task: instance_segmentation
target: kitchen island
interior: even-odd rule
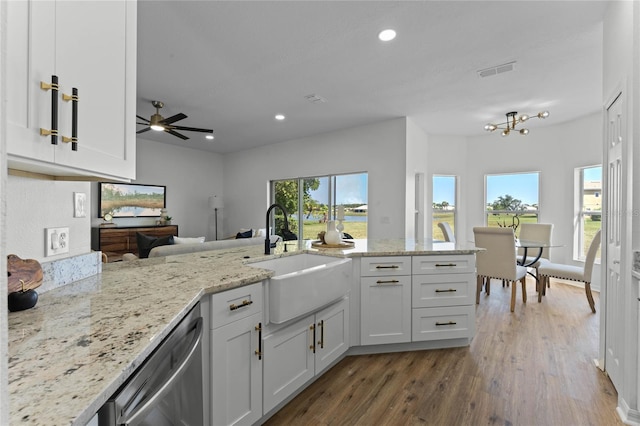
[[[103,273],[42,294],[36,308],[9,314],[9,368],[10,418],[11,424],[55,425],[74,424],[82,425],[89,421],[110,395],[118,389],[190,309],[206,294],[216,293],[262,281],[273,275],[270,271],[247,266],[250,262],[266,259],[261,245],[104,265]],[[357,240],[355,246],[346,250],[313,248],[310,241],[279,243],[272,258],[305,252],[341,257],[395,256],[402,255],[474,254],[478,248],[450,243],[416,243],[406,240],[389,240],[369,241]]]

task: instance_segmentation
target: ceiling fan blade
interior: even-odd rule
[[[213,133],[213,130],[211,129],[206,129],[189,127],[179,126],[171,126],[173,130],[174,129],[186,131],[202,132],[207,133]]]
[[[136,133],[140,134],[138,133],[141,133],[151,130],[150,127],[148,127],[143,129],[142,129],[136,132]]]
[[[146,123],[150,123],[150,120],[141,116],[137,115],[136,116],[137,118],[142,120],[146,122]]]
[[[180,138],[184,140],[188,140],[189,138],[186,136],[174,131],[170,129],[165,129],[164,131],[172,135]]]
[[[166,124],[170,124],[177,121],[187,118],[187,115],[183,114],[184,113],[180,113],[173,116],[166,118],[162,120],[162,123]]]

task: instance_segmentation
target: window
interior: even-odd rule
[[[588,249],[597,231],[601,228],[602,210],[602,167],[599,165],[576,169],[576,198],[577,204],[576,208],[577,216],[577,222],[574,249],[574,258],[578,260],[584,260]]]
[[[457,189],[457,180],[456,176],[450,176],[434,175],[432,181],[433,188],[432,192],[433,196],[432,203],[432,235],[434,240],[443,240],[445,239],[438,225],[439,222],[448,222],[455,235],[455,229]]]
[[[271,201],[281,204],[287,211],[290,230],[296,234],[299,239],[317,239],[320,232],[326,230],[328,220],[337,220],[336,226],[342,224],[344,232],[355,238],[367,238],[368,196],[368,173],[358,173],[354,174],[334,175],[316,177],[307,177],[275,181],[271,181]],[[274,213],[276,234],[281,235],[281,230],[284,224],[284,220],[281,212],[275,208]],[[341,214],[345,219],[338,220]]]
[[[519,224],[525,222],[538,223],[539,208],[538,204],[539,196],[539,172],[524,173],[500,174],[486,175],[486,220],[487,226],[511,226],[516,228],[516,235],[518,235]]]

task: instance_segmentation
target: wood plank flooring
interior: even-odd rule
[[[510,288],[503,288],[498,281],[493,281],[490,296],[482,295],[478,306],[476,335],[469,347],[437,350],[346,357],[267,421],[267,425],[605,425],[623,425],[616,414],[617,394],[608,377],[595,366],[593,361],[598,355],[599,327],[599,293],[594,293],[597,313],[592,315],[583,289],[553,281],[541,304],[537,302],[534,280],[527,283],[528,303],[524,306],[519,286],[515,313],[509,312]]]

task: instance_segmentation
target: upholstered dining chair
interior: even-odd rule
[[[555,278],[573,281],[584,282],[586,296],[590,307],[593,313],[596,313],[595,305],[591,289],[591,279],[593,267],[598,249],[600,245],[601,237],[600,229],[595,235],[588,249],[585,261],[583,267],[548,262],[544,262],[538,269],[539,278],[542,280],[542,286],[544,291],[545,284],[549,282],[550,278]]]
[[[441,230],[444,237],[444,240],[448,242],[454,242],[455,244],[455,235],[448,222],[438,222],[438,226]]]
[[[522,223],[520,226],[519,240],[536,241],[551,244],[551,240],[553,228],[553,224],[539,223]],[[538,268],[542,262],[549,260],[549,248],[543,248],[542,253],[539,260],[531,265],[530,267],[535,268],[537,277],[538,272]],[[532,253],[529,249],[526,260],[521,258],[524,254],[524,249],[520,248],[518,250],[518,254],[522,261],[521,263],[528,264],[536,258],[537,253]]]
[[[511,283],[511,300],[510,309],[512,313],[515,308],[517,281],[521,281],[523,304],[527,301],[526,286],[526,268],[517,264],[516,256],[514,230],[510,227],[473,227],[475,246],[486,250],[476,253],[476,262],[477,284],[476,301],[478,305],[483,283],[485,286],[487,295],[490,295],[490,279],[497,279]]]

